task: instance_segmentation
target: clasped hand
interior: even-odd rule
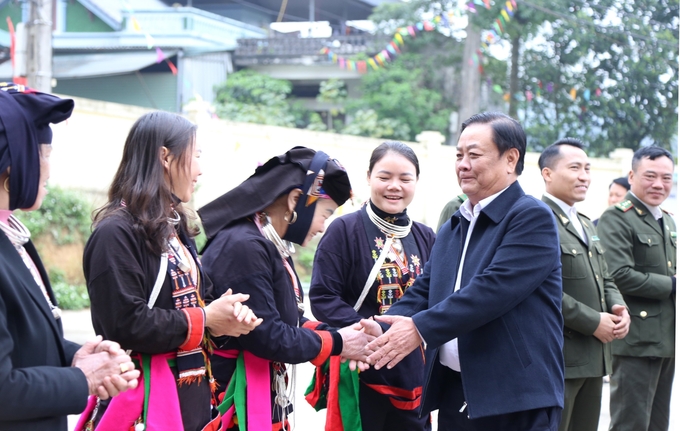
[[[135,366],[130,357],[120,348],[119,344],[108,340],[102,340],[102,336],[97,336],[94,340],[86,342],[74,355],[72,366],[81,369],[85,375],[88,385],[89,395],[96,395],[102,399],[107,399],[127,390],[136,388],[138,384],[139,370],[135,370]]]
[[[249,299],[249,295],[245,294],[232,294],[232,290],[228,289],[222,296],[214,301],[204,308],[206,319],[206,326],[214,336],[238,336],[247,334],[261,324],[263,320],[257,317],[251,309],[243,303]]]

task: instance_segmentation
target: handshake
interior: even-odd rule
[[[374,320],[370,319],[364,319],[352,325],[343,328],[338,331],[343,338],[343,348],[341,354],[343,361],[350,360],[350,370],[358,369],[364,371],[372,365],[376,370],[386,366],[391,369],[406,356],[420,345],[422,341],[418,332],[411,318],[402,316],[376,316]],[[390,329],[384,333],[381,327],[376,320],[391,325]]]

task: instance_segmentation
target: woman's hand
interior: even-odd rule
[[[245,294],[232,294],[232,290],[228,289],[222,296],[208,305],[204,309],[206,316],[206,326],[214,336],[238,336],[246,334],[250,332],[262,323],[262,319],[257,317],[249,307],[242,303],[249,299],[249,295]]]

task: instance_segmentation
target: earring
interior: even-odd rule
[[[6,192],[10,193],[9,184],[9,175],[5,180],[3,185]]]
[[[296,211],[293,211],[291,220],[287,223],[290,225],[294,224],[295,223],[297,219],[297,215]],[[284,218],[287,222],[287,218],[285,217]]]

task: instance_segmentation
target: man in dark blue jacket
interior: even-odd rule
[[[424,273],[386,315],[375,319],[391,325],[389,330],[369,345],[375,351],[369,360],[376,368],[393,366],[423,341],[427,344],[427,360],[422,414],[439,408],[439,430],[522,431],[557,430],[563,405],[564,369],[562,352],[561,269],[558,234],[551,211],[544,203],[525,194],[516,180],[522,171],[526,144],[525,134],[519,123],[504,114],[483,112],[465,121],[457,147],[456,170],[460,187],[469,198],[440,230]]]

